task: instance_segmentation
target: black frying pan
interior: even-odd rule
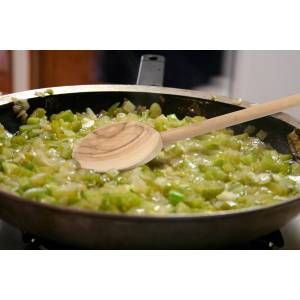
[[[129,249],[136,248],[146,249],[153,248],[163,249],[202,248],[224,248],[229,245],[247,242],[280,228],[300,212],[300,201],[299,196],[279,204],[257,208],[220,212],[206,215],[138,216],[119,214],[104,213],[64,208],[35,202],[0,191],[0,218],[24,231],[31,233],[47,240],[81,248]],[[234,104],[235,100],[219,96],[218,101],[211,101],[212,95],[206,94],[196,91],[160,87],[156,86],[122,85],[90,85],[53,88],[55,94],[44,97],[37,97],[34,91],[28,91],[0,97],[0,122],[9,130],[13,132],[17,130],[19,124],[12,110],[11,96],[30,100],[30,112],[39,107],[44,107],[50,115],[66,109],[72,109],[73,112],[84,111],[86,107],[90,107],[96,112],[107,108],[117,101],[127,98],[136,104],[148,106],[155,101],[159,101],[165,114],[174,113],[179,117],[192,116],[201,114],[209,118],[241,109],[242,107]],[[242,132],[247,125],[251,124],[258,128],[268,132],[267,142],[280,152],[285,153],[289,152],[287,136],[295,127],[300,129],[300,124],[292,118],[284,114],[277,114],[276,117],[267,117],[233,127],[236,133]],[[145,57],[139,73],[138,83],[157,85],[162,81],[163,64],[162,57]],[[143,70],[145,64],[153,70],[144,75]]]

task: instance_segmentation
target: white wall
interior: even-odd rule
[[[261,102],[278,98],[287,95],[296,93],[300,93],[300,51],[234,51],[233,74],[233,78],[230,91],[230,96],[235,97],[239,97],[252,102]],[[295,116],[300,120],[300,107],[286,111],[290,114]]]

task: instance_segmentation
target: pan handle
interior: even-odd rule
[[[139,85],[162,86],[163,84],[164,78],[165,58],[164,56],[156,55],[152,55],[148,54],[150,55],[143,55],[141,58],[138,75],[137,82],[136,84]]]

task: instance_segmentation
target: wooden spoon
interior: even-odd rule
[[[171,129],[160,133],[148,125],[141,122],[135,122],[131,121],[127,122],[116,123],[97,129],[78,141],[73,150],[73,156],[79,163],[82,169],[93,169],[99,172],[105,172],[113,169],[122,170],[130,169],[144,164],[150,161],[157,156],[164,146],[168,145],[177,141],[197,136],[238,124],[280,112],[283,110],[300,104],[300,94],[290,96],[265,103],[252,105],[251,107],[195,123],[187,126]]]

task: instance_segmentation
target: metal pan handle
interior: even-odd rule
[[[138,75],[137,82],[136,84],[139,85],[162,86],[163,84],[164,78],[165,58],[164,56],[156,55],[152,55],[148,54],[150,55],[143,55],[141,58]]]

